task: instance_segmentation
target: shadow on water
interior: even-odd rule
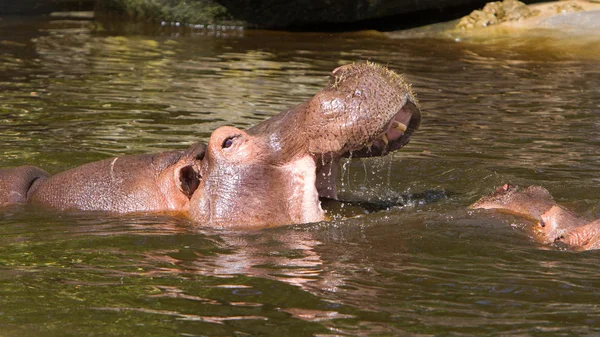
[[[378,335],[593,335],[598,333],[598,251],[575,253],[532,242],[528,222],[507,215],[466,210],[467,205],[507,181],[522,185],[540,184],[548,188],[560,203],[591,218],[599,216],[596,188],[600,171],[598,145],[600,72],[595,58],[576,48],[546,48],[544,40],[515,39],[510,43],[478,43],[426,37],[393,39],[377,33],[329,34],[291,34],[254,31],[234,33],[131,27],[126,30],[103,22],[35,21],[0,21],[0,167],[30,163],[55,172],[105,157],[185,147],[198,140],[206,140],[214,128],[227,124],[245,128],[306,99],[323,86],[330,71],[341,64],[366,59],[388,65],[411,81],[423,107],[423,124],[408,146],[393,156],[379,160],[348,160],[340,179],[343,195],[362,204],[330,207],[331,221],[250,232],[215,231],[175,218],[147,215],[114,216],[95,213],[55,214],[18,207],[1,210],[0,219],[0,334],[7,336],[74,336],[89,335],[198,336],[269,335],[273,336]]]

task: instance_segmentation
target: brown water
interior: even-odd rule
[[[0,210],[0,336],[251,336],[590,336],[600,334],[600,251],[571,252],[533,242],[526,221],[506,215],[466,210],[469,204],[502,183],[541,184],[550,190],[561,203],[588,217],[600,217],[598,190],[600,171],[600,55],[592,52],[600,39],[564,39],[545,36],[497,39],[483,43],[426,38],[397,39],[374,33],[312,34],[168,29],[157,26],[123,26],[113,23],[1,19],[0,26],[0,167],[30,163],[54,172],[110,156],[183,148],[199,139],[206,141],[212,130],[221,125],[249,126],[309,97],[326,84],[328,73],[338,65],[361,60],[376,61],[406,75],[422,103],[423,125],[406,148],[389,158],[346,162],[342,183],[346,197],[398,205],[373,213],[348,205],[331,205],[333,221],[252,232],[215,231],[178,219],[153,215],[116,217],[101,213],[51,214],[26,208]]]

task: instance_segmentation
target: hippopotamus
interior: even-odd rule
[[[504,184],[489,195],[482,198],[468,207],[475,209],[494,209],[526,218],[535,222],[533,229],[539,242],[544,243],[562,242],[572,249],[581,250],[596,249],[600,248],[600,220],[591,221],[574,213],[555,202],[549,191],[540,186],[531,186],[524,188],[510,184]]]
[[[198,143],[185,150],[178,150],[155,154],[122,156],[91,163],[50,176],[43,170],[29,166],[0,170],[0,204],[25,203],[61,211],[74,210],[90,210],[120,213],[143,212],[166,212],[185,216],[204,226],[249,228],[322,221],[326,218],[318,198],[337,198],[336,179],[340,158],[349,156],[353,158],[383,156],[406,145],[421,122],[421,113],[418,102],[409,85],[397,74],[383,66],[368,62],[345,65],[333,70],[328,84],[312,98],[246,130],[228,126],[217,128],[211,135],[207,144]]]

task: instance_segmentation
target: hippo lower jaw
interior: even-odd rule
[[[313,156],[305,156],[284,166],[282,169],[288,172],[290,185],[292,189],[288,199],[288,205],[298,205],[297,212],[290,213],[290,220],[294,223],[306,223],[322,221],[325,217],[325,213],[321,207],[318,191],[316,187],[316,165]]]

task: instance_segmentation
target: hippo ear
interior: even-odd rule
[[[191,198],[193,194],[199,185],[201,176],[194,168],[193,166],[189,165],[182,167],[179,171],[179,187],[182,192],[189,198]]]
[[[206,149],[206,145],[202,143],[196,143],[191,146],[186,151],[181,162],[186,163],[176,172],[176,176],[178,179],[179,190],[190,199],[200,183],[201,175],[199,171],[201,162],[204,158]]]

